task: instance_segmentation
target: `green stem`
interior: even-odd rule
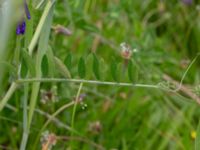
[[[155,88],[159,89],[161,87],[157,85],[140,84],[136,84],[121,82],[114,82],[102,81],[92,80],[76,79],[72,79],[56,78],[30,78],[28,79],[22,79],[16,80],[16,83],[20,83],[33,82],[66,82],[83,83],[95,84],[102,85],[107,85],[124,86],[136,87],[151,88]]]
[[[27,139],[28,141],[28,136],[29,132],[27,124],[28,122],[27,108],[28,98],[29,85],[27,84],[24,85],[24,89],[25,93],[24,91],[23,106],[23,135],[22,140],[20,146],[20,150],[24,150],[26,149]]]
[[[72,113],[71,126],[72,129],[74,129],[75,114],[76,113],[77,105],[79,102],[79,98],[81,91],[81,90],[83,86],[83,82],[81,82],[77,93],[74,105]],[[73,148],[73,141],[71,141],[71,145]],[[71,138],[73,136],[73,132],[71,132]]]
[[[51,116],[45,123],[41,129],[41,133],[48,125],[56,116],[67,108],[74,105],[74,101],[71,102],[66,104],[61,107],[55,112],[51,115]],[[70,130],[72,130],[71,128]]]
[[[0,102],[0,111],[2,111],[4,107],[13,94],[17,88],[18,84],[15,82],[13,82],[10,87],[6,94]]]
[[[53,12],[54,8],[53,6],[55,1],[49,0],[46,6],[43,14],[39,23],[38,28],[37,26],[39,32],[41,32],[39,41],[38,46],[36,58],[36,77],[39,78],[42,76],[41,68],[42,60],[42,59],[45,54],[48,47],[48,43],[49,39],[51,26],[53,17]],[[30,101],[30,105],[29,103],[30,108],[28,118],[28,129],[30,129],[31,123],[33,118],[34,110],[35,109],[39,91],[40,87],[40,83],[38,82],[37,84],[36,82],[32,84],[32,91]],[[31,55],[35,44],[33,43],[36,43],[39,37],[40,36],[36,33],[35,33],[32,41],[29,47],[29,52]]]
[[[20,57],[21,45],[21,41],[22,37],[20,36],[18,36],[16,41],[16,45],[14,57],[14,63],[17,67],[17,70],[19,70],[20,66]],[[18,71],[18,75],[19,77],[19,73]]]
[[[36,83],[33,83],[32,87],[32,91],[31,94],[29,107],[30,107],[29,111],[28,120],[28,129],[30,129],[31,124],[32,120],[35,107],[39,91],[40,86],[40,82]],[[36,66],[38,66],[36,69],[36,75],[37,77],[41,77],[41,67],[38,67],[42,64],[41,63],[42,60],[40,55],[37,55],[36,62]]]
[[[179,91],[187,74],[190,69],[196,61],[200,55],[200,54],[199,52],[196,56],[190,63],[183,75],[180,82],[178,87],[174,90],[175,92]]]
[[[74,128],[74,124],[75,114],[77,106],[79,99],[80,94],[83,84],[82,82],[81,82],[77,93],[74,105],[72,115],[71,125],[72,129]]]
[[[48,125],[56,116],[67,108],[70,107],[76,103],[73,101],[71,102],[66,104],[61,107],[55,112],[49,117],[51,118],[48,118],[48,119],[42,127],[39,132],[34,145],[34,149],[36,149],[37,144],[39,140],[41,134]],[[73,133],[79,134],[77,131],[72,128],[69,128],[69,130]]]
[[[50,0],[48,0],[48,3],[47,3],[41,18],[38,24],[37,29],[34,35],[28,48],[29,49],[29,53],[31,56],[36,45],[38,40],[44,24],[50,10],[54,3],[55,2],[53,2]]]

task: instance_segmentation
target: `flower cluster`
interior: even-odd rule
[[[41,101],[43,104],[47,104],[53,102],[58,102],[58,99],[57,86],[54,85],[50,90],[47,90],[41,89],[40,93],[41,91]]]
[[[100,121],[98,119],[97,121],[91,122],[89,125],[89,132],[90,132],[94,134],[99,134],[102,130],[102,125]]]
[[[125,59],[130,59],[132,55],[132,51],[130,45],[128,45],[128,44],[124,42],[120,44],[121,50],[121,56]]]
[[[42,150],[51,150],[54,145],[56,145],[57,141],[57,136],[53,133],[49,133],[49,131],[44,131],[46,132],[42,133],[42,136],[40,140],[41,140],[42,146]]]
[[[24,17],[18,24],[16,30],[16,34],[19,35],[23,35],[25,33],[26,27],[26,23]],[[30,20],[31,18],[30,12],[29,11],[28,6],[26,2],[26,0],[24,0],[24,8],[27,19]]]

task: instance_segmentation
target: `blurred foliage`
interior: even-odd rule
[[[42,60],[42,77],[52,77],[93,80],[121,82],[148,84],[157,84],[165,81],[162,75],[168,75],[175,81],[179,82],[192,59],[200,52],[200,1],[194,0],[192,4],[187,4],[180,0],[173,0],[169,1],[165,0],[156,1],[150,0],[137,1],[113,0],[64,0],[60,1],[56,1],[51,32],[46,53]],[[167,149],[183,149],[187,150],[195,148],[195,137],[191,136],[192,131],[196,132],[200,113],[199,105],[193,99],[183,92],[172,93],[157,89],[153,89],[87,84],[83,84],[83,88],[81,94],[84,94],[82,103],[78,104],[75,120],[75,128],[78,133],[73,135],[87,140],[73,140],[73,146],[69,140],[60,138],[52,149],[66,149],[70,147],[86,150],[91,149],[102,149],[94,146],[91,142],[97,143],[106,149],[138,150],[143,149],[147,150],[156,149],[160,150]],[[32,149],[33,145],[37,149],[41,149],[41,143],[37,143],[36,137],[40,137],[39,132],[47,120],[46,116],[36,110],[42,111],[46,114],[52,114],[65,104],[74,100],[79,86],[75,83],[62,82],[60,83],[43,83],[42,82],[28,142],[27,149]],[[20,144],[23,131],[23,127],[22,123],[23,113],[22,109],[24,89],[21,85],[9,101],[9,105],[0,113],[0,149],[4,147],[8,147],[8,149],[18,149]],[[30,41],[40,18],[47,0],[33,0],[29,2],[32,18],[30,22],[27,22],[27,31],[21,41],[21,56],[22,68],[21,77],[26,77],[28,71],[32,78],[35,74],[34,67],[36,63],[36,58],[37,46],[35,49],[32,59],[26,51],[27,45]],[[8,54],[7,60],[0,63],[0,65],[6,68],[4,73],[2,73],[3,78],[1,86],[1,98],[5,94],[8,87],[11,82],[18,78],[17,67],[14,61],[14,53],[18,41],[13,27],[6,49]],[[200,58],[196,63],[192,66],[184,80],[184,84],[189,90],[193,90],[200,84]],[[70,137],[70,131],[56,122],[51,122],[46,129],[60,137]],[[70,107],[58,115],[56,119],[65,125],[70,125],[73,108]],[[126,42],[134,52],[129,61],[121,56],[120,43]],[[43,95],[41,91],[47,91],[45,96],[50,99],[48,93],[55,86],[57,102],[42,103]],[[54,28],[58,23],[73,33],[70,35],[64,35],[61,29],[57,34]],[[65,72],[59,72],[60,67]]]

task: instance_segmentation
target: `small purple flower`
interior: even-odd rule
[[[27,19],[31,19],[31,16],[29,11],[28,6],[26,2],[26,0],[24,0],[24,3],[25,13],[27,17]]]
[[[191,5],[193,2],[193,0],[182,0],[183,3],[187,5]]]
[[[26,25],[25,21],[22,21],[22,22],[18,24],[16,31],[17,36],[18,35],[23,34],[25,33]]]
[[[21,22],[17,25],[16,32],[17,35],[23,34],[22,35],[25,33],[26,27],[26,23],[24,17]],[[28,6],[26,2],[26,0],[24,0],[24,7],[26,16],[29,21],[31,18],[30,12],[29,11]]]

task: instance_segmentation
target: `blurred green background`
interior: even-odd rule
[[[65,63],[74,79],[80,78],[77,69],[80,57],[84,58],[86,65],[86,75],[83,79],[90,80],[97,80],[92,70],[93,57],[92,53],[95,53],[99,62],[100,81],[107,81],[116,82],[112,77],[110,66],[113,62],[117,65],[116,69],[118,82],[126,82],[130,83],[127,73],[127,66],[120,54],[120,44],[125,42],[138,52],[133,53],[132,58],[137,64],[139,77],[136,83],[155,85],[163,83],[165,87],[170,83],[179,83],[190,62],[195,58],[200,51],[200,2],[197,0],[187,0],[145,0],[141,1],[125,0],[57,0],[55,6],[52,28],[49,40],[48,49],[51,49],[54,55],[59,58]],[[105,85],[83,84],[83,88],[80,94],[84,95],[82,103],[78,104],[76,114],[74,127],[79,134],[74,134],[74,140],[71,135],[70,131],[58,123],[59,122],[65,125],[70,125],[73,108],[71,107],[65,110],[56,117],[58,122],[51,122],[45,129],[59,137],[68,137],[70,140],[62,139],[58,139],[56,145],[51,149],[60,150],[69,149],[86,150],[90,149],[127,150],[173,150],[178,149],[191,150],[195,148],[195,136],[199,119],[200,112],[199,105],[196,101],[200,96],[200,59],[197,60],[188,72],[184,80],[183,85],[186,90],[183,89],[178,92],[174,93],[159,89],[126,87]],[[79,86],[75,83],[42,83],[28,142],[27,149],[32,149],[34,144],[37,148],[35,149],[41,149],[41,143],[35,143],[40,130],[47,120],[46,116],[42,115],[41,111],[46,114],[52,114],[62,106],[75,98]],[[24,92],[23,86],[20,86],[9,101],[7,107],[0,113],[0,149],[19,149],[23,131],[22,121],[23,117],[22,104]],[[11,25],[6,48],[6,63],[0,63],[5,68],[1,75],[1,93],[0,97],[3,97],[11,81],[17,79],[15,67],[13,63],[13,55],[18,38],[15,34],[15,24]],[[33,0],[28,2],[31,13],[31,20],[27,22],[27,32],[34,32],[43,11],[46,1],[44,0],[38,9],[37,6],[41,1],[37,0]],[[53,72],[54,77],[63,77],[56,68],[46,64],[46,60],[43,58],[43,77],[51,77]],[[58,24],[62,25],[72,32],[70,36],[63,35],[55,32],[55,28]],[[54,89],[56,102],[50,101],[43,103],[45,91],[51,91]],[[22,37],[22,47],[26,47],[26,40],[28,36],[27,34]],[[66,63],[70,56],[72,60],[70,64]],[[94,146],[95,142],[99,146]]]

